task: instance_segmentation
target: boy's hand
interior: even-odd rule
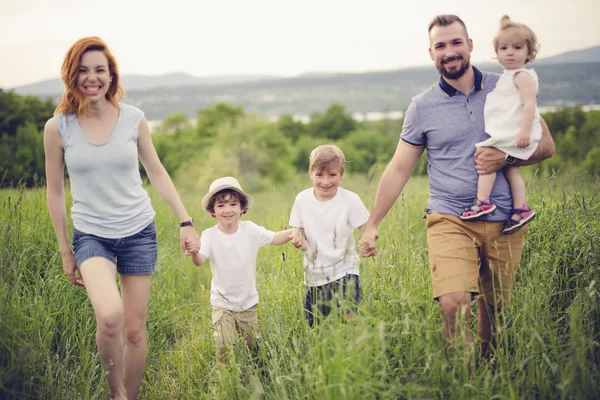
[[[294,229],[291,235],[291,241],[292,245],[298,249],[305,251],[306,251],[308,247],[307,244],[304,232],[304,229],[302,227]]]
[[[365,227],[359,242],[359,252],[362,257],[376,256],[376,241],[379,237],[379,235],[376,228]]]
[[[188,256],[198,253],[200,250],[200,242],[199,238],[196,242],[196,240],[187,239],[185,242],[185,254]]]
[[[191,255],[190,254],[186,248],[186,241],[190,240],[194,241],[194,240],[199,242],[200,238],[197,233],[193,226],[186,226],[180,228],[180,247],[183,252],[187,255]]]
[[[520,132],[518,136],[517,137],[517,147],[520,148],[525,148],[529,146],[530,142],[530,136],[528,132]]]

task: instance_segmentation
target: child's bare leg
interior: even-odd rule
[[[490,174],[484,175],[479,175],[478,182],[477,199],[484,201],[488,201],[492,191],[492,189],[496,179],[496,172]]]
[[[477,194],[476,198],[471,206],[466,208],[462,214],[458,217],[464,220],[472,220],[477,219],[484,215],[491,213],[496,209],[496,205],[491,201],[490,197],[496,177],[496,172],[484,175],[479,175]]]
[[[526,203],[526,187],[525,182],[520,173],[519,167],[515,166],[507,166],[504,170],[505,176],[510,186],[513,200],[513,208],[516,209],[522,208]],[[520,220],[521,216],[517,214],[513,214],[513,219]]]

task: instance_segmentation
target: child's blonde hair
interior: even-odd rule
[[[527,46],[528,55],[526,63],[530,62],[534,60],[536,56],[540,46],[538,42],[535,33],[527,25],[520,23],[512,21],[508,15],[504,15],[500,21],[500,29],[498,33],[495,37],[493,41],[494,48],[496,53],[498,52],[500,34],[512,28],[514,29],[521,30],[522,34],[522,38]]]
[[[331,144],[326,145],[322,145],[312,150],[309,159],[309,173],[314,171],[321,172],[326,170],[330,170],[335,167],[340,167],[340,173],[344,173],[344,166],[346,162],[344,154],[338,146]]]

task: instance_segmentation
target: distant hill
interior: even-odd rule
[[[154,76],[148,75],[124,75],[121,77],[122,85],[127,91],[132,90],[145,90],[163,87],[174,87],[190,85],[215,85],[248,82],[280,78],[278,76],[270,75],[228,75],[208,77],[198,77],[184,73],[170,73],[168,74]],[[50,79],[39,82],[13,88],[15,92],[22,95],[57,96],[64,91],[64,85],[61,79]]]
[[[341,103],[352,113],[399,111],[405,110],[413,96],[435,83],[440,77],[433,66],[429,66],[396,70],[359,73],[313,73],[291,78],[281,78],[262,76],[196,78],[186,74],[170,74],[157,77],[139,76],[123,76],[123,84],[127,96],[126,101],[143,109],[148,119],[158,120],[176,112],[183,112],[192,118],[196,116],[197,110],[205,108],[216,102],[225,102],[242,106],[247,112],[270,116],[277,116],[283,114],[305,115],[324,110],[333,103]],[[580,104],[600,104],[600,47],[567,53],[553,58],[555,62],[544,59],[536,60],[533,64],[540,78],[540,95],[538,101],[539,106],[556,106]],[[498,63],[483,63],[476,66],[486,71],[502,72]],[[32,93],[41,96],[50,96],[49,86],[40,86],[46,90]],[[598,54],[592,62],[583,62],[578,60],[593,58],[593,54]],[[57,98],[62,92],[62,88],[51,96]],[[49,80],[38,84],[49,85]]]
[[[432,66],[410,69],[352,74],[341,74],[319,77],[303,77],[236,84],[208,86],[192,86],[127,92],[127,101],[143,109],[149,119],[161,119],[175,112],[183,112],[194,118],[198,109],[203,109],[218,101],[243,106],[246,111],[262,115],[275,116],[283,114],[305,115],[324,110],[333,103],[342,103],[351,113],[361,113],[405,110],[409,105],[411,98],[439,80],[438,72]],[[600,104],[600,62],[596,63],[536,64],[535,68],[540,78],[540,95],[538,101],[539,106],[557,106],[581,104]],[[502,72],[497,64],[477,65],[487,71]]]
[[[535,61],[536,64],[548,64],[571,63],[579,63],[600,62],[600,46],[590,48],[581,50],[577,50],[564,53],[554,56],[541,59]]]

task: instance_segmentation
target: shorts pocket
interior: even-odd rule
[[[426,217],[425,228],[429,228],[442,220],[442,214],[441,214],[437,212],[431,212],[433,213],[428,213],[427,212]]]
[[[156,230],[154,221],[153,221],[141,231],[138,234],[144,237],[151,237],[156,236]]]
[[[86,239],[90,237],[90,235],[79,231],[75,229],[73,229],[72,234],[72,248],[75,253],[86,241]]]

